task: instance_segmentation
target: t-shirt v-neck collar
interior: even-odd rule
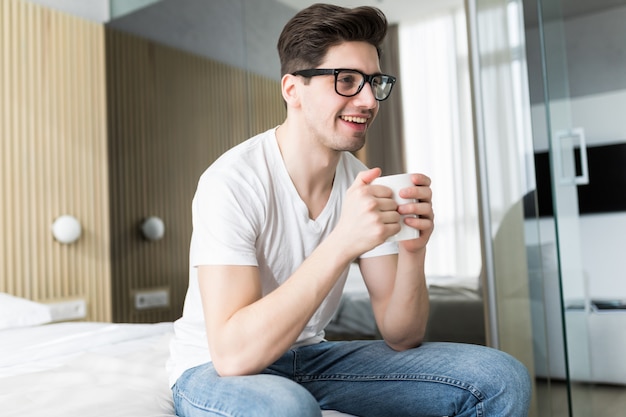
[[[292,199],[294,204],[301,213],[306,219],[309,225],[316,228],[325,224],[332,211],[337,199],[337,184],[334,182],[328,199],[323,209],[315,219],[311,219],[309,215],[309,210],[307,206],[300,196],[288,172],[279,147],[276,135],[276,130],[274,130],[273,140],[270,141],[272,149],[271,153],[274,160],[269,162],[271,163],[271,168],[274,172],[275,176],[288,191]],[[344,160],[340,158],[336,171],[339,169]]]

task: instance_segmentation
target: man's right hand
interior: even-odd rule
[[[400,215],[397,211],[398,204],[394,201],[391,189],[381,185],[371,185],[372,181],[381,175],[381,168],[374,168],[369,170],[360,172],[353,183],[347,191],[344,200],[340,221],[333,232],[352,254],[355,258],[381,244],[389,237],[399,232],[400,228]]]

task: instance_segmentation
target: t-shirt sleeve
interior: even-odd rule
[[[207,265],[258,265],[255,246],[259,222],[258,201],[258,196],[254,195],[249,186],[228,176],[220,176],[219,173],[205,173],[200,179],[192,204],[192,213],[193,227],[190,256],[190,262],[192,266]]]
[[[359,258],[368,258],[387,255],[394,254],[398,254],[399,248],[398,242],[384,242],[384,243],[367,252],[363,253]]]

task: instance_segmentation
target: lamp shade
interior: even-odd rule
[[[165,227],[163,220],[156,216],[150,216],[145,219],[142,223],[140,227],[142,233],[145,238],[151,240],[158,240],[164,237]]]
[[[55,239],[60,242],[66,244],[70,244],[76,241],[81,237],[82,229],[80,222],[74,216],[68,215],[61,215],[52,223],[52,233]]]

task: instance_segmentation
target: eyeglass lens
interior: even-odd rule
[[[336,75],[336,90],[340,95],[349,96],[353,96],[359,93],[366,81],[366,79],[364,75],[357,71],[347,70],[341,70]],[[373,75],[369,80],[374,95],[377,100],[382,100],[386,99],[390,92],[393,85],[388,76],[382,75]]]

